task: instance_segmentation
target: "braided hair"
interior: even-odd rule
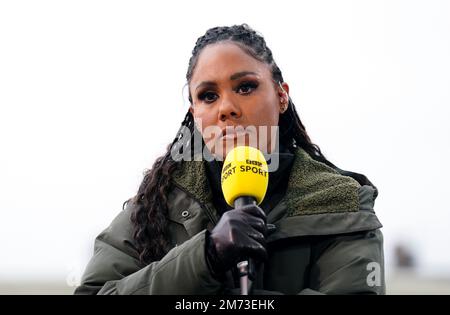
[[[173,147],[183,140],[182,128],[187,128],[194,134],[194,122],[192,114],[188,111],[175,138],[167,148],[167,152],[156,160],[152,168],[144,172],[144,178],[139,188],[136,196],[132,199],[138,207],[131,217],[134,229],[133,235],[141,262],[145,264],[161,259],[169,250],[167,219],[168,212],[167,203],[167,196],[171,188],[171,178],[174,171],[180,163],[173,160],[170,153]],[[186,76],[187,82],[190,83],[200,53],[206,46],[223,41],[230,41],[237,45],[254,58],[269,65],[273,80],[280,84],[284,81],[281,71],[275,62],[271,51],[267,46],[263,37],[246,24],[225,27],[215,27],[208,30],[203,36],[199,37],[192,52]],[[287,111],[280,115],[279,123],[280,139],[289,147],[301,147],[314,159],[336,169],[339,169],[326,159],[318,146],[312,143],[290,97]],[[189,92],[189,100],[192,105],[192,98]]]

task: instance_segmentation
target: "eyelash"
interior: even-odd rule
[[[242,83],[234,90],[237,92],[243,87],[250,88],[250,91],[248,92],[242,93],[243,95],[247,95],[251,94],[254,90],[256,90],[259,84],[256,82],[251,81],[247,81]],[[206,99],[208,95],[212,94],[216,94],[215,93],[210,91],[205,91],[207,92],[203,92],[198,95],[198,99],[207,103],[211,103],[215,101],[217,98],[211,101],[207,101]]]

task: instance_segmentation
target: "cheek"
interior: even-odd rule
[[[209,110],[203,110],[199,109],[194,112],[193,118],[194,116],[194,121],[198,130],[199,130],[205,139],[206,140],[208,140],[212,136],[210,131],[208,131],[216,126],[216,121],[215,119],[217,115],[213,111]]]
[[[248,121],[249,125],[260,126],[274,126],[278,125],[279,113],[278,105],[276,104],[274,100],[269,100],[262,98],[260,98],[255,100],[252,105],[245,108],[245,116],[248,117]]]
[[[207,111],[204,111],[199,108],[194,111],[194,116],[193,114],[194,120],[197,126],[201,126],[202,128],[202,129],[208,126],[210,122],[210,118],[208,118],[212,115],[209,115]]]

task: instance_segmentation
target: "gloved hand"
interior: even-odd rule
[[[264,211],[259,207],[255,205],[250,205],[225,212],[217,224],[212,231],[206,233],[206,259],[210,270],[217,279],[223,279],[225,272],[236,266],[238,262],[251,258],[259,261],[263,261],[267,259],[266,245],[265,238],[267,234],[266,219]]]

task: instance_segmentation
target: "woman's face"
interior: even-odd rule
[[[222,42],[207,46],[201,51],[190,82],[189,87],[192,98],[192,104],[190,110],[193,115],[197,127],[202,134],[205,143],[211,153],[219,159],[224,159],[227,153],[237,145],[250,145],[268,153],[272,151],[275,141],[272,136],[275,130],[272,126],[278,126],[279,114],[287,105],[289,86],[284,82],[282,88],[273,81],[271,72],[268,65],[255,59],[235,44],[231,42]]]

